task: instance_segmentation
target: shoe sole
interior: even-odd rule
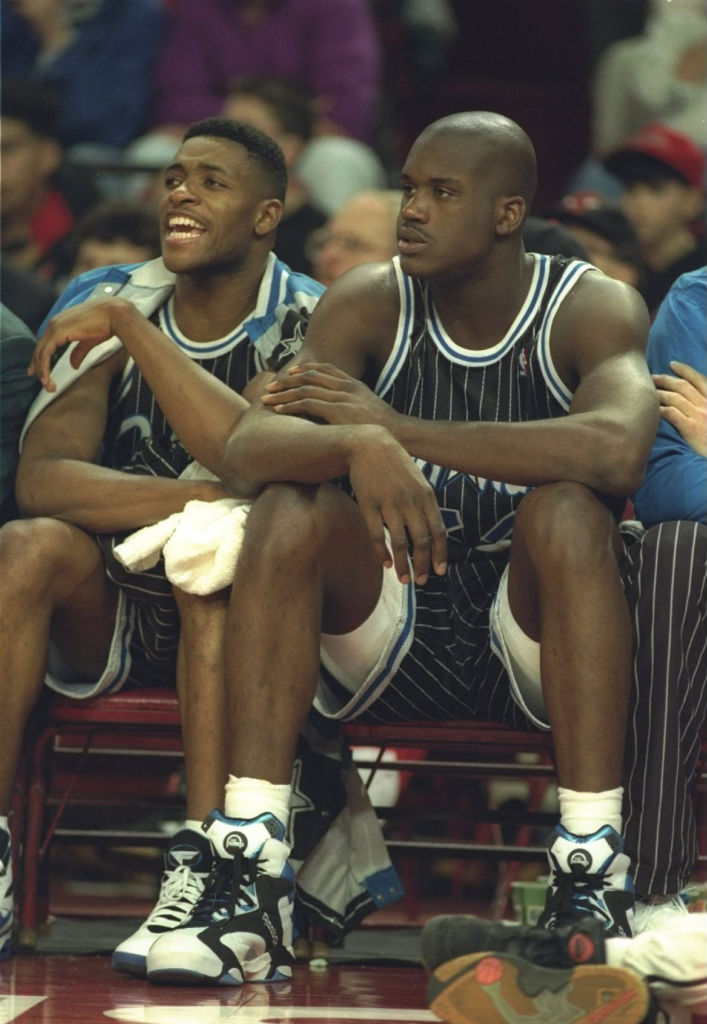
[[[121,973],[135,977],[146,978],[146,956],[142,956],[135,954],[120,954],[114,953],[111,960],[111,965],[113,969]]]
[[[434,971],[428,983],[427,998],[430,1009],[447,1024],[507,1024],[512,1021],[527,1024],[605,1024],[639,1024],[649,1011],[650,997],[647,988],[639,976],[628,970],[604,965],[583,965],[568,969],[544,968],[518,957],[503,953],[479,952],[456,958],[442,965]]]
[[[291,980],[291,968],[279,969],[268,977],[252,977],[247,974],[241,978],[237,978],[231,973],[227,972],[219,977],[211,976],[187,969],[170,968],[162,970],[154,970],[149,972],[147,977],[150,982],[160,985],[179,986],[230,986],[235,987],[250,983],[267,984]]]

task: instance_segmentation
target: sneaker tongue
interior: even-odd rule
[[[165,869],[172,870],[184,866],[188,867],[193,871],[202,873],[210,870],[211,865],[210,846],[205,838],[190,830],[182,830],[172,838],[165,852]]]
[[[267,841],[272,838],[277,829],[276,819],[265,818],[246,820],[210,817],[204,824],[206,833],[217,853],[224,858],[232,858],[235,854],[240,853],[249,859],[256,859]]]

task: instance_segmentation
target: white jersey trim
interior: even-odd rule
[[[573,394],[563,381],[557,371],[552,357],[550,344],[551,330],[556,313],[569,292],[585,272],[597,268],[583,261],[575,261],[567,266],[548,304],[538,337],[537,350],[538,360],[544,380],[553,396],[565,410],[569,411]]]

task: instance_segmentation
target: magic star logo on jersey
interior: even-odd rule
[[[414,459],[428,481],[437,493],[453,485],[459,481],[467,482],[481,494],[493,491],[500,495],[511,497],[528,493],[532,488],[526,485],[515,485],[470,474],[467,474],[417,459]]]

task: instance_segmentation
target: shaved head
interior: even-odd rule
[[[437,120],[424,129],[413,145],[411,152],[432,142],[449,140],[468,162],[469,171],[493,181],[497,194],[520,195],[529,207],[534,196],[537,180],[536,161],[534,147],[529,137],[517,123],[505,116],[494,112],[480,111],[456,113]]]

